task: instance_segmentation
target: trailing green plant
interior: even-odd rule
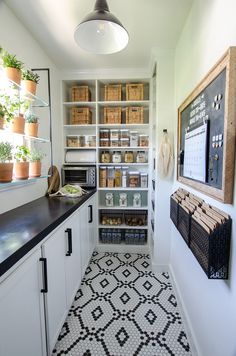
[[[0,103],[0,117],[4,117],[6,112],[6,108]]]
[[[1,50],[0,55],[1,53],[2,63],[3,67],[7,68],[8,67],[15,68],[19,70],[21,70],[23,67],[23,62],[17,59],[16,56],[17,55],[13,55],[8,52],[4,50]]]
[[[1,163],[5,163],[12,160],[12,154],[13,146],[8,142],[0,142],[0,161]]]
[[[16,149],[14,153],[14,159],[18,162],[24,162],[28,160],[29,159],[30,151],[28,147],[24,145],[19,145],[21,146],[16,146]]]
[[[45,157],[45,154],[40,151],[36,150],[37,149],[32,149],[32,151],[30,153],[29,157],[29,161],[32,162],[40,161],[44,158],[42,157]]]
[[[29,80],[35,82],[37,84],[39,83],[40,77],[38,74],[32,71],[28,70],[23,70],[22,73],[22,79],[25,80]]]
[[[36,115],[32,113],[27,113],[29,114],[25,114],[25,121],[28,123],[38,123],[39,119]]]

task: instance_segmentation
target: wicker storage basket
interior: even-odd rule
[[[70,115],[70,124],[73,125],[81,125],[92,124],[92,113],[89,108],[71,108]]]
[[[110,85],[105,85],[105,101],[121,101],[121,95],[122,85],[120,84],[113,84],[115,85],[108,84]]]
[[[71,101],[74,102],[86,102],[91,100],[91,93],[88,86],[75,86],[71,87]]]
[[[143,96],[144,86],[141,82],[140,84],[126,84],[126,100],[129,101],[134,101],[143,100]]]
[[[104,124],[121,124],[121,115],[122,111],[121,107],[105,107],[104,110]]]
[[[143,124],[143,107],[127,107],[126,110],[126,124]]]

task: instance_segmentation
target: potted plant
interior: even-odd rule
[[[21,81],[21,70],[23,66],[23,62],[19,61],[16,57],[15,55],[11,55],[11,54],[4,50],[1,51],[2,64],[4,68],[5,73],[8,79],[9,79],[19,85],[20,85]]]
[[[11,162],[12,158],[12,152],[13,146],[8,142],[0,142],[0,182],[3,183],[11,182],[12,181],[13,169],[13,163]]]
[[[28,136],[37,137],[38,135],[38,123],[39,119],[35,114],[31,113],[25,115],[25,134]]]
[[[29,157],[30,164],[29,165],[29,176],[32,177],[37,177],[41,176],[41,161],[45,154],[35,149],[33,149],[30,154]]]
[[[25,120],[23,114],[29,107],[30,103],[27,101],[21,101],[16,93],[10,95],[6,94],[4,97],[4,104],[6,109],[5,116],[6,121],[9,126],[11,131],[15,133],[24,134]]]
[[[17,146],[15,151],[14,154],[14,160],[15,158],[14,167],[14,174],[16,179],[28,179],[29,175],[29,162],[28,160],[30,152],[29,148],[23,145],[19,146]]]
[[[22,88],[33,95],[37,94],[36,93],[36,88],[40,78],[38,74],[32,71],[28,70],[23,70],[22,73]]]

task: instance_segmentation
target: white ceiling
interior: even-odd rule
[[[193,0],[108,0],[108,4],[111,12],[121,21],[128,31],[130,36],[128,47],[119,53],[110,55],[95,55],[89,54],[78,47],[74,40],[73,34],[75,28],[85,15],[92,11],[96,0],[5,0],[5,2],[13,11],[17,17],[21,20],[57,66],[62,69],[75,69],[118,68],[147,68],[150,58],[151,48],[155,47],[164,48],[174,48],[179,37],[187,16],[192,4]]]

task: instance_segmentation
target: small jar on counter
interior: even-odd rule
[[[139,146],[142,147],[148,147],[149,145],[149,137],[148,135],[142,134],[143,135],[139,135]]]
[[[134,161],[134,155],[133,151],[125,151],[125,163],[133,163]]]
[[[107,138],[101,138],[100,141],[100,146],[103,147],[109,147],[110,145],[110,140]]]
[[[111,156],[109,151],[102,151],[101,156],[101,162],[104,163],[110,163],[111,159]]]

